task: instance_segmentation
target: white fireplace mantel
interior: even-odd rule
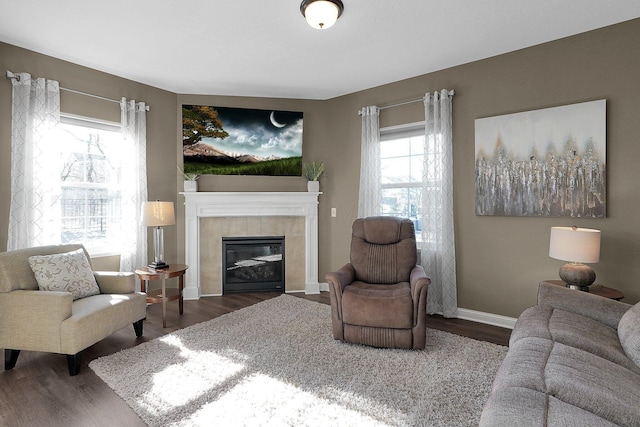
[[[305,218],[305,293],[310,294],[319,293],[318,272],[318,220],[317,216],[319,192],[182,192],[185,198],[185,261],[189,268],[186,273],[184,290],[183,294],[185,299],[199,299],[201,295],[200,276],[200,218],[211,217],[280,216],[300,216]]]

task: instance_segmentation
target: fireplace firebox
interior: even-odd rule
[[[285,288],[285,269],[284,248],[285,240],[284,236],[273,236],[261,237],[222,237],[223,294],[242,292],[273,291],[283,292]]]

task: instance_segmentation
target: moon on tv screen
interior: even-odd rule
[[[270,115],[270,120],[274,127],[281,128],[285,126],[287,125],[285,124],[280,123],[276,120],[275,115],[275,111],[272,111]]]

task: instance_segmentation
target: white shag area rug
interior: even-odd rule
[[[427,328],[427,348],[421,351],[380,349],[334,341],[332,336],[330,306],[287,295],[283,295],[93,361],[88,365],[101,378],[150,426],[454,426],[476,426],[499,365],[508,348]]]

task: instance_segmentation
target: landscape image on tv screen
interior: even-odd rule
[[[302,165],[303,112],[235,108],[194,105],[182,105],[183,129],[183,156],[185,173],[228,175],[260,175],[283,176],[300,176]]]

